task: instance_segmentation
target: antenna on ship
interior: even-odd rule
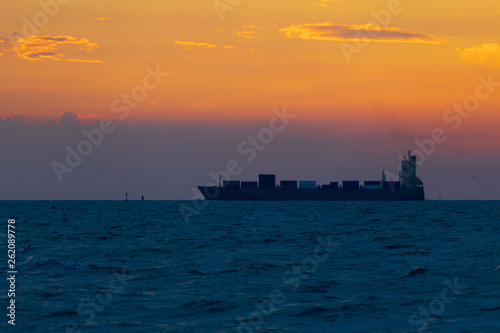
[[[144,197],[142,193],[141,196],[141,200],[144,201]]]
[[[219,181],[218,187],[222,187],[221,182],[222,184],[221,178],[221,174],[219,171],[218,175]]]
[[[128,194],[126,189],[125,194],[125,201],[128,202],[129,201],[128,198]]]

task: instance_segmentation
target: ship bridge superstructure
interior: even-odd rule
[[[417,164],[416,155],[412,155],[410,150],[408,151],[408,155],[403,157],[401,161],[400,180],[401,188],[414,188],[423,186],[423,182],[416,176],[416,172]]]

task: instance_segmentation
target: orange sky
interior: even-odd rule
[[[358,119],[364,122],[397,120],[424,130],[429,122],[439,122],[445,110],[474,92],[479,75],[495,74],[500,81],[500,3],[490,0],[401,1],[398,6],[389,1],[320,0],[250,1],[213,1],[158,0],[145,3],[116,1],[66,1],[46,0],[52,5],[43,10],[38,1],[2,2],[0,6],[3,40],[0,61],[2,68],[0,114],[24,114],[29,119],[57,119],[64,110],[72,110],[81,116],[112,114],[110,107],[112,102],[142,82],[147,66],[154,67],[158,64],[170,76],[131,111],[129,121],[151,120],[162,121],[207,119],[217,121],[231,119],[241,121],[267,118],[271,107],[286,106],[301,115],[302,121],[318,122]],[[481,102],[481,111],[477,116],[486,128],[496,114],[500,100],[500,92]],[[360,30],[373,35],[361,41],[367,45],[347,59],[341,48],[354,48]],[[369,26],[377,22],[371,12],[380,14],[382,27]],[[43,23],[35,31],[27,25],[26,21]],[[390,19],[380,13],[393,10]],[[213,3],[219,3],[219,14]]]
[[[397,155],[418,147],[417,141],[430,139],[434,130],[441,128],[448,138],[419,170],[430,198],[437,198],[440,189],[448,189],[449,198],[498,198],[498,167],[500,152],[500,2],[491,0],[363,0],[167,0],[133,1],[26,0],[0,2],[0,135],[5,143],[2,153],[11,162],[0,170],[18,191],[14,198],[94,198],[102,192],[102,198],[115,198],[120,186],[147,192],[155,198],[192,198],[191,188],[207,181],[207,171],[220,169],[228,159],[233,159],[239,142],[269,123],[273,108],[286,109],[297,116],[290,129],[261,154],[257,163],[246,167],[242,178],[254,179],[258,172],[276,172],[297,178],[336,180],[356,177],[373,178],[382,169],[397,165]],[[88,127],[102,117],[112,117],[115,125],[124,129],[109,137],[63,184],[53,187],[58,182],[50,163],[65,160],[65,147],[81,140],[80,125]],[[473,112],[459,113],[454,106],[478,101]],[[471,194],[471,174],[485,183],[476,182],[476,194]],[[147,178],[129,184],[137,170]],[[118,120],[124,109],[129,113],[125,120]],[[24,188],[15,180],[24,178]]]

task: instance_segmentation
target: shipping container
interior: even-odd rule
[[[339,186],[339,183],[337,182],[330,182],[330,186],[332,190],[338,190]]]
[[[290,181],[292,180],[283,180],[281,181],[280,182],[280,188],[283,189],[297,189],[297,182],[296,180]]]
[[[302,189],[316,189],[316,181],[299,181],[299,188]]]
[[[332,189],[331,185],[323,185],[320,187],[324,190],[331,190]]]
[[[274,174],[259,174],[259,188],[262,189],[275,189],[276,185],[275,176]]]
[[[258,187],[258,182],[256,181],[242,181],[241,184],[241,188],[244,189],[257,189]]]
[[[381,188],[381,181],[364,181],[364,189],[369,190],[380,190]]]
[[[343,190],[359,190],[359,181],[344,181],[343,180],[342,185]]]
[[[240,181],[238,180],[224,180],[223,183],[223,187],[229,189],[240,189]]]

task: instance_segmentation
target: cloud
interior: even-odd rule
[[[236,35],[239,37],[251,39],[255,38],[256,31],[248,30],[246,31],[236,32]]]
[[[88,114],[79,115],[73,111],[68,110],[68,111],[63,112],[59,118],[59,127],[66,130],[77,130],[82,128],[85,126],[90,125],[95,126],[100,120],[104,118],[112,119],[116,119],[119,117],[116,115],[86,113]]]
[[[88,63],[102,63],[102,61],[98,60],[92,60],[76,59],[66,59],[65,61],[69,62],[73,62]]]
[[[22,37],[19,34],[15,33],[11,33],[7,34],[2,32],[0,32],[0,44],[3,44],[3,51],[12,51],[12,50],[16,45],[18,39]]]
[[[233,32],[235,35],[241,38],[253,39],[256,38],[262,39],[263,38],[258,36],[264,31],[270,28],[266,27],[252,24],[248,24],[248,25],[243,26],[242,30]]]
[[[41,126],[37,125],[37,121],[30,123],[27,120],[27,116],[23,114],[16,114],[12,113],[5,115],[0,115],[0,135],[3,130],[11,129],[10,130],[18,129],[18,130],[27,126],[48,128],[54,130],[77,131],[83,127],[94,126],[100,120],[104,118],[113,119],[119,118],[119,116],[112,114],[99,114],[87,113],[80,115],[70,110],[66,110],[59,117],[59,121],[57,122],[50,120]]]
[[[22,133],[25,127],[26,121],[26,115],[22,114],[17,114],[11,113],[5,116],[0,116],[0,138],[6,135],[18,135]]]
[[[455,49],[461,59],[465,62],[487,65],[500,65],[500,45],[496,43],[487,43],[467,48],[459,48]]]
[[[336,24],[329,22],[324,23],[304,24],[295,24],[279,30],[285,38],[298,38],[308,40],[335,41],[370,41],[390,43],[424,43],[439,44],[445,42],[445,40],[435,35],[428,35],[421,33],[409,32],[404,29],[392,27],[382,27],[371,24],[365,24],[361,25],[353,24]]]
[[[91,42],[85,38],[77,38],[69,36],[41,36],[21,37],[11,34],[9,39],[2,39],[3,43],[9,47],[5,51],[9,51],[16,52],[18,56],[24,59],[32,61],[54,60],[55,61],[81,62],[102,63],[100,60],[92,60],[72,58],[73,59],[64,59],[66,53],[82,53],[80,52],[90,53],[93,49],[98,48],[98,44]],[[75,45],[79,47],[75,49]]]
[[[188,41],[174,41],[174,44],[179,45],[190,46],[194,47],[211,48],[215,48],[218,46],[214,44],[200,42]]]
[[[115,114],[96,114],[90,113],[82,115],[78,115],[72,112],[70,112],[77,116],[76,120],[77,120],[78,123],[92,124],[93,125],[97,124],[101,119],[106,118],[114,120],[118,120],[119,116]]]
[[[80,124],[78,120],[78,115],[72,111],[65,111],[60,117],[60,123],[61,127],[69,128],[73,127],[77,127],[81,125]]]
[[[24,124],[26,120],[26,115],[22,114],[18,114],[10,113],[9,115],[5,116],[0,116],[0,122],[9,122],[19,124]]]
[[[313,4],[316,6],[328,7],[329,2],[330,3],[337,2],[341,2],[344,0],[319,0],[320,2]]]

